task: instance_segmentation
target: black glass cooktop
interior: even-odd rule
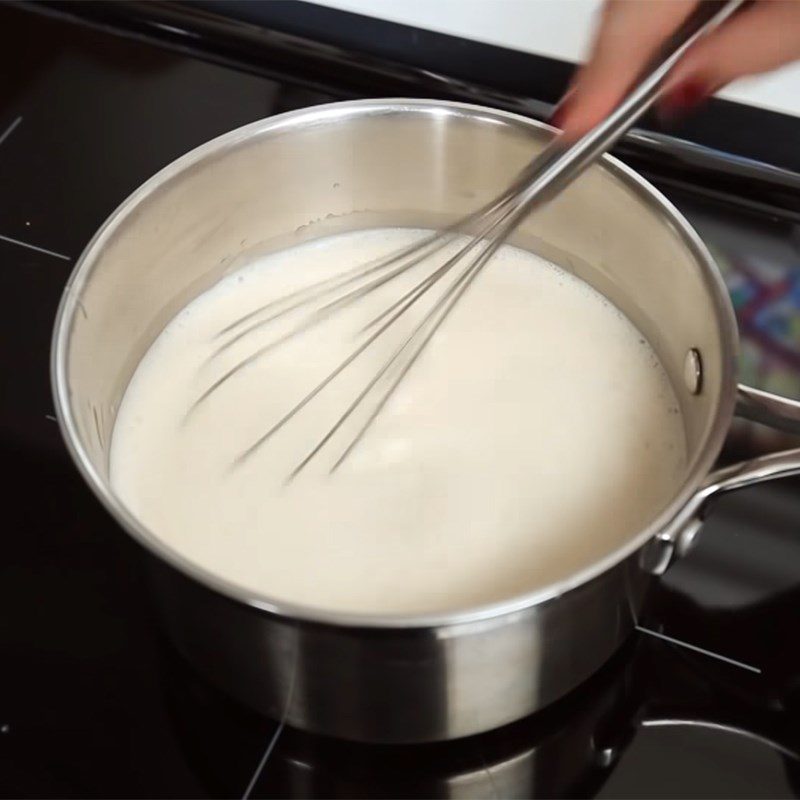
[[[48,348],[56,304],[75,260],[95,229],[123,198],[160,167],[209,138],[255,119],[332,99],[400,93],[451,96],[542,112],[545,104],[468,82],[431,75],[257,29],[256,24],[201,17],[188,6],[113,3],[114,11],[89,5],[0,6],[0,362],[4,376],[0,402],[0,461],[4,475],[4,533],[0,566],[0,795],[19,797],[729,797],[800,797],[800,529],[800,496],[791,480],[745,491],[718,502],[694,552],[669,572],[631,641],[597,676],[550,709],[503,730],[459,742],[418,747],[371,747],[313,737],[284,728],[239,706],[195,675],[162,639],[151,613],[136,546],[112,523],[72,468],[54,421],[48,378]],[[715,153],[634,140],[626,151],[690,217],[717,255],[734,299],[744,336],[743,379],[772,390],[800,397],[800,238],[797,234],[798,204],[792,176]],[[784,439],[742,426],[729,441],[728,458],[787,444]],[[783,137],[790,119],[771,131]]]

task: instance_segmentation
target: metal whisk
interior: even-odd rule
[[[396,372],[382,389],[371,411],[330,469],[334,472],[353,451],[461,297],[497,251],[534,206],[547,202],[611,147],[660,95],[670,70],[694,42],[720,25],[743,4],[744,0],[728,0],[724,2],[702,2],[667,43],[623,102],[605,119],[576,142],[566,144],[560,136],[554,139],[520,174],[502,194],[483,207],[450,226],[385,257],[305,287],[257,309],[231,323],[218,333],[212,359],[248,335],[287,314],[310,306],[310,312],[287,333],[262,346],[230,368],[202,393],[191,408],[196,408],[239,371],[300,334],[439,253],[458,236],[468,235],[468,241],[371,321],[363,330],[369,335],[319,383],[235,459],[235,465],[246,461],[392,326],[402,316],[448,274],[456,275],[441,295],[347,407],[334,424],[292,470],[288,478],[296,476],[334,436],[395,366]]]

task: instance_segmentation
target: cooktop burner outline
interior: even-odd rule
[[[11,123],[0,135],[0,146],[8,138],[23,120],[23,118],[21,115],[16,117]]]
[[[61,253],[41,247],[37,245],[8,236],[0,234],[0,240],[15,245],[30,249],[62,260],[71,261],[71,257]],[[23,115],[18,115],[5,129],[0,135],[0,147],[5,142],[23,121]],[[27,221],[26,225],[31,225]]]
[[[657,638],[669,643],[680,646],[737,667],[761,675],[763,670],[752,665],[698,646],[636,624],[635,629],[640,632]]]
[[[280,722],[275,730],[270,737],[266,747],[252,776],[242,796],[241,800],[248,800],[256,786],[277,743],[285,727],[285,718]]]
[[[0,240],[19,246],[33,250],[66,261],[71,261],[72,257],[30,243],[0,234]]]

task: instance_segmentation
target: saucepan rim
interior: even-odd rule
[[[684,483],[669,505],[643,530],[587,567],[549,585],[508,599],[448,612],[417,614],[371,614],[331,611],[287,602],[242,587],[192,562],[147,529],[120,502],[94,466],[80,438],[71,406],[67,371],[68,349],[73,319],[80,307],[82,291],[107,241],[141,202],[163,185],[204,160],[219,155],[254,137],[366,116],[404,113],[453,115],[532,130],[554,132],[553,127],[513,113],[465,103],[415,99],[391,98],[339,102],[298,110],[256,121],[217,137],[170,163],[133,192],[106,220],[82,252],[66,284],[56,316],[51,351],[51,378],[57,419],[69,453],[96,496],[126,532],[151,553],[191,579],[231,599],[289,621],[323,624],[351,628],[390,629],[425,629],[474,623],[532,610],[594,580],[626,559],[655,537],[699,489],[720,451],[733,416],[736,392],[735,358],[738,347],[738,333],[731,303],[713,257],[690,224],[664,196],[637,173],[611,156],[604,156],[602,166],[668,220],[701,269],[702,276],[713,302],[722,356],[720,397],[713,418]]]

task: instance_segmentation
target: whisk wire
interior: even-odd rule
[[[414,339],[433,318],[437,311],[443,309],[397,376],[351,441],[330,469],[333,474],[356,447],[377,418],[391,397],[450,313],[457,303],[503,242],[505,236],[509,234],[510,230],[502,236],[487,244],[486,248],[461,274],[407,340],[392,360]],[[391,367],[391,360],[381,371],[369,388]],[[308,456],[291,474],[293,478],[309,460]],[[519,222],[511,222],[512,228]],[[318,446],[309,456],[318,451]],[[359,398],[366,396],[366,390]],[[521,214],[515,219],[522,219]],[[329,435],[321,444],[328,440]]]
[[[413,305],[446,274],[473,249],[480,244],[486,244],[485,237],[492,234],[513,212],[513,208],[507,208],[508,200],[492,204],[495,210],[502,210],[501,216],[488,222],[476,237],[472,238],[441,266],[415,286],[361,330],[365,331],[389,314],[390,318],[353,351],[264,434],[236,458],[235,463],[240,464],[251,456],[270,438],[310,402],[368,348]],[[449,289],[443,299],[438,301],[423,320],[381,368],[322,439],[289,475],[290,481],[313,458],[341,427],[397,359],[430,320],[433,313],[450,294]]]
[[[432,234],[392,255],[373,261],[366,270],[363,265],[345,273],[348,277],[342,282],[342,274],[297,291],[279,301],[274,301],[246,315],[249,320],[262,311],[303,293],[317,286],[321,290],[248,327],[214,350],[208,360],[219,355],[251,332],[331,291],[328,285],[338,280],[331,289],[340,288],[387,267],[410,255],[414,256],[410,261],[365,285],[352,290],[315,310],[310,317],[296,325],[289,332],[262,346],[236,363],[199,395],[187,413],[187,419],[194,410],[237,373],[273,350],[328,318],[332,314],[373,291],[414,267],[449,244],[457,229],[464,226],[485,214],[489,214],[489,223],[457,254],[422,282],[429,288],[450,269],[477,242],[491,231],[494,224],[492,216],[507,207],[512,199],[505,195],[442,232]],[[391,307],[366,325],[361,332],[367,330],[404,302],[405,298],[415,293],[419,284]],[[223,331],[233,329],[246,318],[240,318],[237,322],[227,326]],[[424,249],[430,245],[434,246],[428,250]]]
[[[419,287],[418,292],[407,300],[379,329],[375,331],[319,383],[282,417],[279,421],[238,457],[236,461],[240,463],[250,457],[254,452],[303,408],[340,374],[408,310],[430,286]],[[331,437],[327,435],[325,442]],[[315,448],[315,454],[319,448]]]
[[[475,221],[493,214],[512,199],[520,186],[524,185],[527,170],[522,170],[511,185],[499,196],[480,208],[439,231],[433,233],[393,253],[357,266],[335,276],[302,287],[285,296],[262,305],[235,320],[218,331],[214,338],[219,338],[236,329],[248,321],[270,309],[301,297],[297,302],[264,320],[265,324],[325,294],[330,290],[340,288],[400,261],[405,258],[425,250],[429,245],[434,245],[429,253],[424,253],[412,262],[413,266],[443,248],[454,235],[464,230]],[[222,351],[242,337],[238,336],[219,349]],[[256,328],[248,328],[248,333]]]
[[[339,289],[363,279],[374,273],[385,269],[419,250],[423,252],[389,277],[377,284],[374,288],[420,262],[444,247],[449,240],[445,237],[442,241],[435,235],[422,240],[425,246],[435,244],[429,252],[425,252],[423,247],[418,247],[417,243],[399,253],[373,261],[371,265],[361,266],[347,272],[302,288],[282,298],[259,307],[217,333],[217,338],[239,327],[243,322],[255,318],[271,308],[285,303],[293,298],[300,298],[263,319],[259,319],[227,340],[214,351],[209,358],[212,359],[228,349],[247,335],[296,310]],[[344,298],[340,298],[329,303],[324,308],[351,297],[355,299],[361,295],[349,294]]]
[[[309,318],[293,327],[289,332],[262,346],[235,364],[209,386],[195,401],[187,412],[187,416],[198,406],[239,371],[253,363],[279,345],[283,344],[327,318],[333,313],[406,271],[443,247],[450,240],[445,240],[438,243],[437,247],[429,253],[425,253],[395,271],[385,279],[377,279],[375,283],[364,287],[365,291],[354,290],[316,310]],[[282,311],[262,321],[239,333],[235,338],[213,351],[209,358],[211,360],[249,333],[286,313]],[[308,302],[304,300],[288,310],[292,310]],[[434,237],[427,237],[426,241],[430,242]],[[251,312],[250,317],[256,312]],[[397,260],[392,258],[392,262]]]
[[[289,480],[294,478],[328,442],[350,417],[380,380],[390,369],[430,319],[430,312],[412,331],[390,357],[367,383],[345,411],[323,437],[289,475]],[[409,299],[398,314],[402,313],[418,300],[421,295],[431,287],[433,282],[426,285],[419,284],[415,295]],[[377,332],[378,336],[389,326],[393,324],[398,315],[396,315]],[[456,263],[458,259],[451,259],[451,266]],[[389,399],[387,395],[382,405]],[[340,463],[341,458],[334,467]],[[346,452],[353,448],[349,447]],[[440,300],[434,308],[439,305]]]

